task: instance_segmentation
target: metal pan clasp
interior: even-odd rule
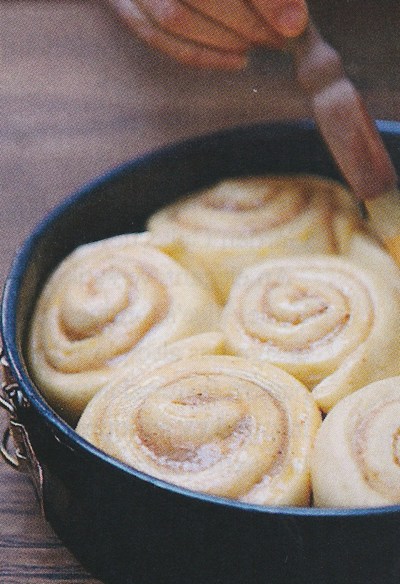
[[[0,447],[0,454],[7,464],[13,468],[30,476],[33,482],[38,499],[43,513],[44,513],[43,480],[43,471],[32,446],[28,433],[24,425],[20,421],[18,417],[18,409],[24,407],[28,407],[28,403],[24,397],[19,386],[13,379],[4,353],[1,351],[0,361],[3,378],[1,386],[0,401],[0,405],[7,413],[9,417],[9,424],[4,431]],[[10,444],[11,438],[14,445],[12,448]]]

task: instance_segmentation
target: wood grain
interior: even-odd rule
[[[4,1],[0,2],[0,188],[1,196],[0,229],[1,236],[0,283],[4,282],[11,259],[19,245],[43,214],[81,184],[113,166],[152,148],[180,138],[237,124],[307,116],[310,111],[304,97],[292,82],[290,61],[287,56],[256,51],[248,69],[239,73],[222,73],[188,70],[143,46],[123,30],[106,8],[97,2],[68,0]],[[398,119],[400,112],[400,48],[397,28],[400,17],[399,9],[393,2],[369,0],[318,2],[312,4],[316,19],[324,32],[342,53],[348,69],[366,98],[371,111],[377,117]],[[29,479],[0,463],[0,583],[5,584],[43,584],[48,581],[96,584],[58,540],[42,518]],[[0,415],[0,427],[5,428],[5,415]]]

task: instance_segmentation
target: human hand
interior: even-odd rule
[[[204,68],[227,69],[239,69],[246,65],[248,49],[258,45],[279,49],[284,46],[286,38],[294,37],[303,32],[308,20],[307,0],[122,0],[107,0],[124,23],[138,36],[150,45],[187,65]]]

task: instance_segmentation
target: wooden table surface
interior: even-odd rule
[[[286,56],[256,51],[249,67],[241,73],[221,73],[189,70],[144,47],[123,29],[101,3],[75,0],[19,1],[0,1],[0,140],[0,235],[1,239],[0,280],[2,285],[12,257],[19,245],[43,214],[85,181],[121,162],[152,148],[180,138],[233,125],[265,120],[296,118],[309,115],[308,104],[292,82],[290,62]],[[397,2],[370,0],[312,2],[314,15],[325,34],[341,52],[349,72],[366,99],[374,117],[400,119],[400,9]],[[85,572],[58,540],[42,518],[29,479],[0,462],[0,583],[5,584],[43,584],[47,581],[93,584],[97,582]],[[0,414],[1,434],[6,424],[5,416]]]

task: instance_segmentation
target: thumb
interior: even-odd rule
[[[264,19],[279,33],[285,37],[293,37],[297,36],[303,32],[308,22],[308,9],[305,0],[252,0],[253,5]]]

